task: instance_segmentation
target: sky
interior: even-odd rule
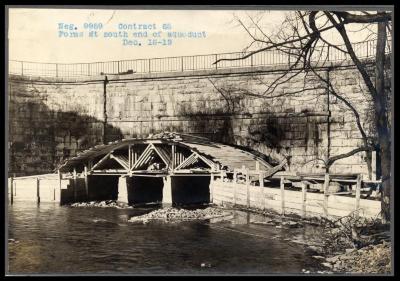
[[[234,20],[234,16],[245,20],[250,16],[259,16],[261,11],[229,10],[123,10],[67,9],[9,8],[8,40],[9,60],[17,60],[39,62],[75,63],[161,57],[198,55],[242,51],[252,40],[241,26]],[[156,25],[156,31],[162,31],[162,38],[167,39],[166,35],[168,31],[184,32],[187,36],[188,32],[198,32],[206,34],[205,38],[183,38],[173,39],[172,45],[147,45],[148,41],[141,39],[142,46],[126,46],[122,44],[124,38],[103,38],[103,32],[121,31],[117,28],[121,24]],[[84,23],[102,23],[102,29],[98,30],[99,38],[69,38],[60,37],[59,23],[67,24],[68,28],[72,23],[77,28],[74,32],[84,32],[88,35],[88,29],[84,29]],[[263,29],[266,33],[279,29],[284,17],[285,11],[265,11],[262,23]],[[364,30],[352,34],[356,41],[362,40]],[[163,29],[163,24],[170,24],[171,29]],[[64,33],[69,33],[69,29],[62,29]],[[338,40],[335,35],[329,39]],[[127,30],[130,34],[134,30]]]

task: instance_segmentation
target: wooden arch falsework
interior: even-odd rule
[[[223,171],[232,172],[236,169],[244,167],[251,170],[258,170],[262,173],[269,174],[277,167],[272,167],[262,156],[231,146],[218,143],[212,142],[205,138],[189,135],[174,133],[164,133],[147,138],[141,139],[137,138],[125,139],[103,145],[98,145],[88,150],[82,152],[76,156],[69,159],[58,168],[59,173],[66,175],[69,174],[84,173],[85,176],[90,175],[152,176],[163,176],[172,175],[176,176],[183,175],[204,175],[217,174]]]

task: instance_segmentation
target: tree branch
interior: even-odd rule
[[[330,11],[337,16],[342,19],[345,24],[350,23],[371,23],[384,22],[391,21],[391,14],[387,13],[369,14],[360,15],[352,14],[348,12],[338,11]]]
[[[327,169],[328,168],[333,165],[334,162],[341,159],[349,157],[359,152],[366,151],[373,151],[373,148],[369,146],[364,146],[352,150],[349,152],[337,155],[329,158],[326,164]]]

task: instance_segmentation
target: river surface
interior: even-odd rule
[[[42,274],[61,273],[66,274],[77,273],[150,274],[252,274],[301,273],[304,269],[313,272],[321,270],[319,263],[307,249],[307,237],[315,235],[313,226],[292,229],[278,228],[273,225],[253,224],[267,219],[263,216],[236,210],[225,222],[220,219],[192,222],[135,224],[127,221],[130,217],[145,214],[155,209],[137,208],[133,209],[69,207],[51,203],[43,203],[38,207],[35,203],[25,202],[17,202],[8,206],[8,239],[15,239],[15,242],[8,243],[8,266],[10,274],[38,273]]]

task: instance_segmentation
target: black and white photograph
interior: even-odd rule
[[[260,275],[329,276],[336,275],[393,276],[394,235],[393,158],[394,6],[126,6],[5,6],[5,150],[5,270],[7,276],[143,275],[166,276],[252,276]]]

